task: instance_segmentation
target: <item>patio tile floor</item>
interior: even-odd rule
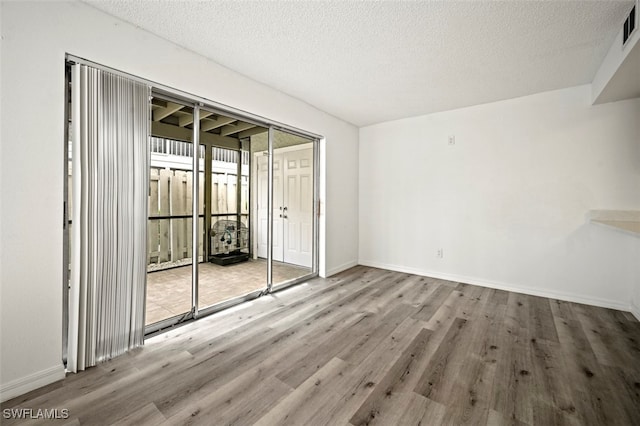
[[[265,260],[258,259],[230,265],[222,266],[211,263],[199,263],[199,300],[201,308],[205,307],[264,288],[266,284],[267,264]],[[146,325],[152,324],[167,318],[189,312],[191,305],[191,264],[181,267],[147,273],[147,282]],[[279,262],[273,262],[273,280],[274,284],[309,274],[311,269]]]

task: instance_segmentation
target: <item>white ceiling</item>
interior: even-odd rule
[[[94,6],[236,71],[293,96],[358,126],[516,97],[590,82],[632,6],[633,1],[514,1],[492,2],[416,1],[411,2],[311,1],[113,1],[85,0]]]

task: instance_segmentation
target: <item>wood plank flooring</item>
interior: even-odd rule
[[[147,340],[143,348],[2,404],[2,408],[69,409],[69,418],[45,423],[93,425],[111,424],[126,425],[397,425],[484,425],[640,425],[640,323],[628,313],[359,266],[327,279],[315,279],[305,284],[202,319]],[[3,424],[45,424],[43,420],[3,420]]]

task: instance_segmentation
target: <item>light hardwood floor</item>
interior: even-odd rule
[[[317,278],[306,284],[265,297],[149,339],[145,347],[3,404],[2,408],[67,408],[71,417],[59,424],[95,424],[312,425],[436,425],[441,424],[640,425],[640,323],[628,313],[359,266],[326,280]],[[5,419],[3,424],[19,423]]]

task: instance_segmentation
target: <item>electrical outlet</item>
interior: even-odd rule
[[[443,258],[443,249],[441,248],[437,250],[437,257],[442,258]]]
[[[448,138],[448,145],[455,145],[455,135],[449,135]]]

